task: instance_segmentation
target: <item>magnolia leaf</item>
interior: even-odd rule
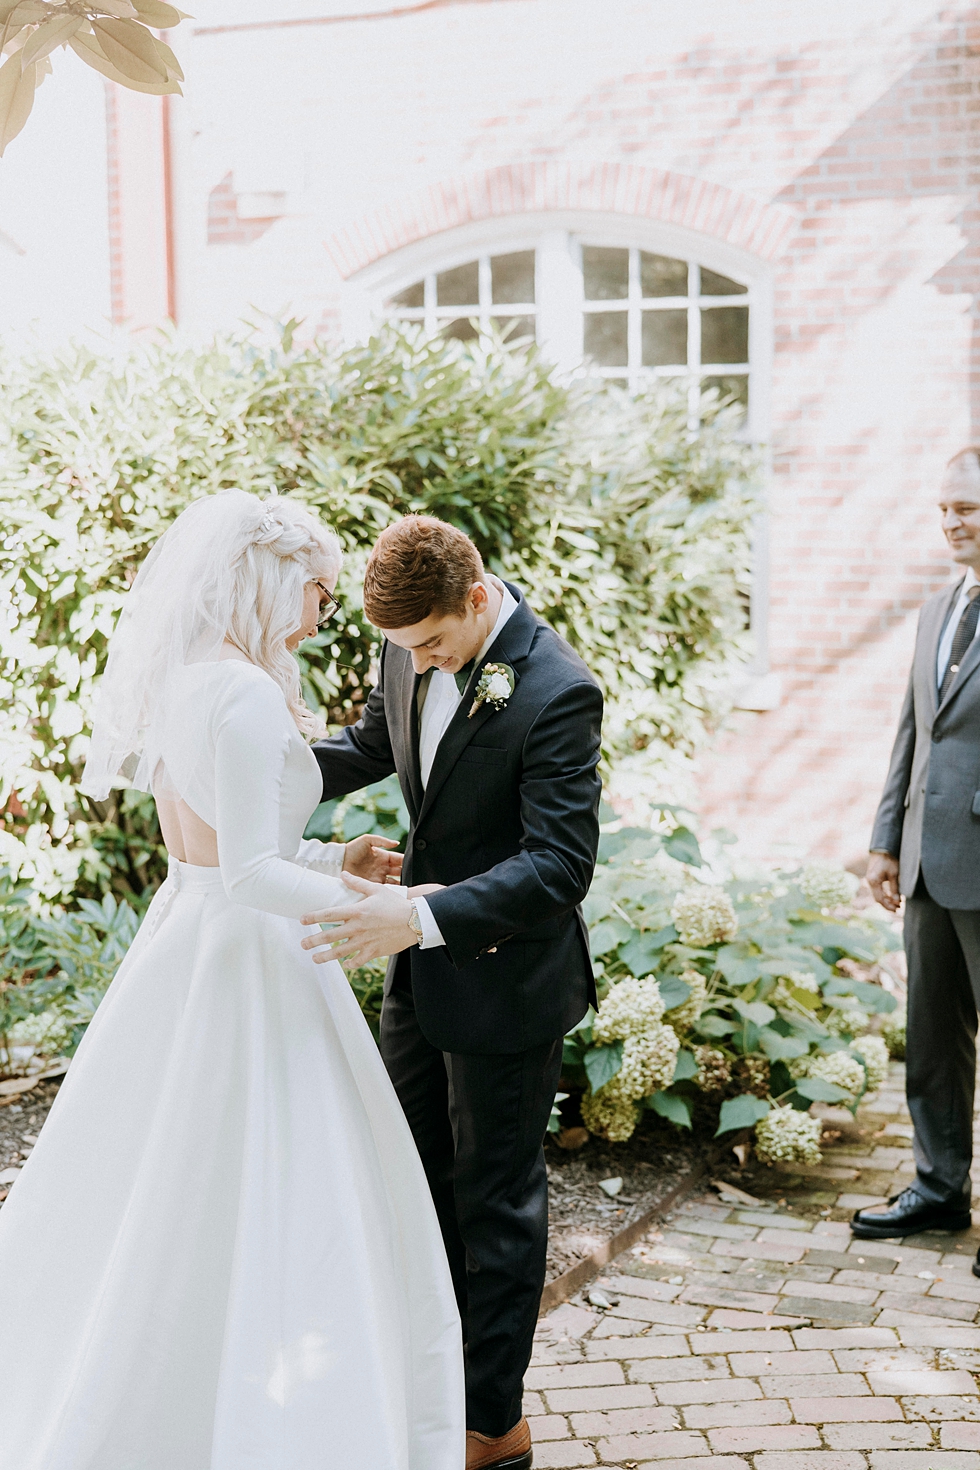
[[[19,2],[11,7],[5,17],[0,9],[0,18],[5,18],[9,24],[18,26],[35,23],[45,20],[49,14],[48,7],[39,0],[19,0]]]
[[[805,1055],[808,1051],[808,1044],[794,1037],[782,1035],[768,1027],[763,1027],[760,1031],[759,1038],[762,1049],[771,1060],[790,1060]]]
[[[660,994],[664,1004],[665,1011],[669,1012],[681,1005],[690,997],[691,989],[687,982],[675,976],[668,976],[661,979],[658,983]]]
[[[593,1093],[597,1092],[618,1074],[622,1066],[623,1044],[618,1041],[610,1045],[592,1048],[585,1054],[584,1061],[585,1070]]]
[[[687,827],[679,826],[668,836],[663,841],[664,850],[677,861],[696,867],[702,866],[703,862],[697,838]]]
[[[133,0],[134,6],[140,17],[145,23],[160,29],[169,29],[179,24],[182,19],[190,18],[187,14],[161,0]]]
[[[155,48],[167,67],[169,76],[181,81],[185,79],[182,69],[171,47],[157,37],[152,37]]]
[[[732,1003],[733,1009],[746,1020],[752,1022],[761,1027],[765,1026],[776,1018],[775,1010],[763,1002],[746,1002],[736,998]]]
[[[137,12],[130,0],[97,0],[96,9],[112,17],[118,18],[133,19],[137,18]]]
[[[94,69],[109,79],[133,91],[151,95],[181,94],[180,86],[174,79],[164,82],[138,83],[122,73],[109,61],[96,37],[83,31],[80,31],[69,40],[69,47],[84,61]]]
[[[796,1091],[811,1101],[836,1102],[850,1100],[850,1094],[838,1086],[823,1079],[815,1077],[803,1077],[796,1081]]]
[[[45,58],[60,45],[64,46],[84,22],[82,17],[68,14],[60,16],[40,26],[29,38],[20,53],[22,68]]]
[[[744,1094],[727,1100],[722,1104],[716,1137],[727,1132],[752,1126],[763,1118],[770,1110],[771,1105],[768,1100],[759,1098],[752,1094]]]
[[[91,19],[91,25],[105,55],[111,64],[128,79],[143,83],[167,82],[169,78],[166,64],[157,52],[153,37],[147,28],[137,21],[121,19]]]
[[[693,1054],[687,1049],[682,1047],[678,1052],[672,1081],[675,1082],[693,1079],[698,1073],[699,1069],[698,1064]]]
[[[32,65],[23,70],[19,55],[15,54],[6,60],[0,68],[0,158],[7,145],[22,129],[26,123],[33,105],[37,81],[36,67]]]
[[[680,1096],[660,1091],[647,1098],[645,1105],[651,1110],[679,1126],[692,1129],[691,1105],[687,1099]]]

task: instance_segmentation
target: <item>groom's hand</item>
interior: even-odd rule
[[[305,915],[300,922],[307,925],[325,923],[337,926],[308,936],[301,941],[303,949],[317,951],[312,955],[316,964],[340,959],[347,968],[355,968],[379,957],[397,954],[417,943],[417,936],[409,925],[410,901],[406,888],[391,886],[381,888],[344,872],[343,881],[355,892],[368,895],[360,901]]]
[[[343,872],[375,883],[399,883],[403,860],[403,853],[390,850],[398,847],[395,840],[375,834],[365,834],[345,844]]]

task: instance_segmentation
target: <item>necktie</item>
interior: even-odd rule
[[[454,678],[459,692],[462,697],[468,683],[473,670],[474,660],[471,660],[455,673]]]
[[[967,594],[970,600],[961,616],[954,635],[948,667],[943,678],[939,693],[939,702],[942,703],[959,670],[962,661],[976,634],[980,609],[980,586],[974,586]]]

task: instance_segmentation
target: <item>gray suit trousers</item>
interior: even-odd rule
[[[914,1130],[914,1153],[917,1170],[915,1189],[928,1202],[970,1208],[976,1049],[975,1044],[980,1006],[980,910],[947,909],[933,901],[921,876],[906,903],[904,930],[908,969],[908,1004],[906,1094]]]

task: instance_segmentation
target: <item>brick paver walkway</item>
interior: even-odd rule
[[[688,1200],[577,1297],[542,1320],[526,1385],[537,1468],[657,1466],[664,1470],[720,1470],[980,1470],[980,1282],[970,1273],[980,1229],[961,1235],[923,1235],[896,1243],[854,1241],[845,1223],[855,1207],[903,1188],[913,1172],[901,1067],[894,1065],[886,1088],[862,1106],[856,1123],[827,1124],[844,1131],[818,1168],[755,1171],[739,1187],[769,1199],[763,1207],[728,1207],[712,1189]],[[598,1285],[619,1302],[605,1311],[590,1306],[586,1295]]]

